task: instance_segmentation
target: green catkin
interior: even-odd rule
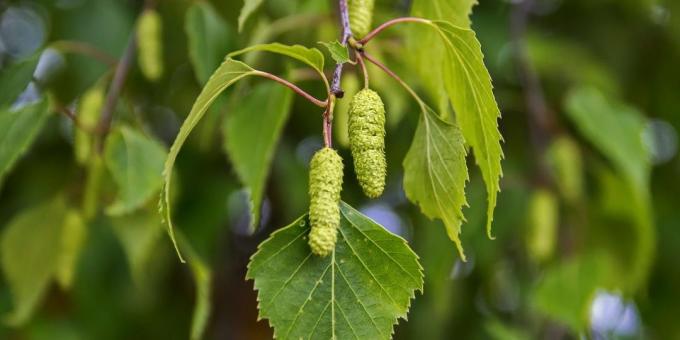
[[[314,155],[311,161],[310,168],[309,188],[310,200],[309,218],[311,225],[311,229],[308,242],[313,253],[319,256],[328,256],[333,250],[337,240],[337,232],[340,222],[340,210],[339,206],[343,177],[343,166],[342,159],[336,151],[330,148],[325,147]]]
[[[90,157],[93,147],[93,140],[92,133],[96,127],[101,109],[104,103],[105,95],[103,86],[97,84],[83,95],[80,100],[77,111],[77,117],[80,128],[76,129],[74,133],[74,145],[75,157],[78,163],[82,165],[86,164]]]
[[[145,10],[138,20],[137,32],[138,54],[138,60],[139,66],[144,76],[148,79],[152,81],[158,80],[162,76],[163,70],[163,63],[162,58],[163,54],[162,35],[162,21],[160,16],[156,10]]]
[[[373,12],[375,0],[349,0],[348,9],[350,20],[351,31],[355,38],[362,38],[371,30]]]
[[[386,178],[385,138],[385,107],[380,97],[374,90],[364,89],[356,94],[351,101],[349,116],[349,137],[356,175],[364,193],[371,198],[379,197],[384,190]]]

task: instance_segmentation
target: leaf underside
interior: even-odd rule
[[[423,283],[422,269],[417,257],[400,237],[394,235],[343,202],[341,208],[341,219],[335,251],[327,257],[319,257],[312,254],[306,240],[310,229],[307,216],[302,217],[288,226],[276,232],[266,241],[261,244],[256,254],[252,257],[246,278],[253,279],[258,293],[260,318],[268,318],[277,339],[389,339],[399,318],[405,318],[415,291],[422,291]]]

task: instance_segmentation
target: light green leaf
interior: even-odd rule
[[[159,206],[162,214],[168,227],[168,232],[172,240],[180,260],[184,261],[182,257],[174,235],[173,227],[171,219],[170,198],[170,185],[172,178],[174,164],[181,148],[191,132],[202,118],[209,107],[224,90],[242,78],[256,74],[257,71],[253,69],[244,63],[227,58],[211,77],[208,81],[196,100],[191,111],[180,129],[179,133],[171,147],[163,169],[163,179],[164,181]]]
[[[488,201],[486,231],[491,238],[491,226],[502,174],[501,161],[503,154],[500,143],[502,138],[498,129],[498,120],[500,116],[500,112],[494,97],[490,76],[484,64],[481,48],[473,30],[460,28],[445,22],[438,21],[433,23],[443,37],[446,53],[446,59],[443,65],[443,78],[446,91],[456,114],[456,118],[467,143],[472,147],[476,162],[480,169],[487,189]]]
[[[622,103],[617,103],[605,97],[601,92],[594,88],[582,87],[574,90],[570,93],[565,103],[565,108],[567,115],[573,122],[582,134],[622,173],[632,182],[638,191],[647,191],[651,168],[651,160],[649,152],[643,141],[643,133],[645,125],[645,119],[639,111]]]
[[[415,291],[423,288],[422,269],[416,257],[404,240],[392,234],[345,203],[341,203],[341,222],[335,251],[327,257],[318,257],[311,253],[306,238],[310,230],[307,216],[302,217],[290,225],[273,233],[271,237],[260,245],[257,253],[252,257],[246,277],[253,280],[258,293],[260,317],[267,318],[274,329],[275,337],[281,339],[389,339],[399,318],[405,318]]]
[[[205,84],[214,70],[219,66],[228,51],[230,41],[232,40],[232,35],[231,31],[226,23],[215,10],[213,6],[208,2],[201,1],[193,4],[187,12],[185,20],[185,31],[187,35],[188,43],[189,57],[195,71],[197,78],[201,84]]]
[[[81,213],[74,209],[69,209],[65,216],[62,229],[61,242],[62,248],[56,273],[56,278],[61,287],[68,289],[71,287],[80,253],[87,237],[87,227],[85,222]]]
[[[330,53],[332,58],[339,64],[348,62],[350,61],[349,52],[347,46],[343,46],[338,40],[331,42],[318,42],[327,48]]]
[[[47,100],[43,100],[23,107],[17,110],[12,110],[8,109],[0,111],[0,182],[4,176],[12,167],[19,157],[24,154],[27,149],[33,142],[42,128],[49,114]]]
[[[241,31],[247,20],[256,10],[262,4],[263,0],[244,0],[244,4],[241,10],[240,14],[238,18],[238,27],[239,31]]]
[[[478,1],[474,0],[414,0],[411,9],[411,15],[419,17],[450,22],[451,24],[468,29],[471,25],[470,16],[473,6],[477,5]]]
[[[17,326],[27,322],[40,302],[58,266],[63,245],[60,241],[62,237],[63,223],[66,211],[66,203],[61,196],[49,202],[22,212],[7,225],[2,235],[0,246],[2,268],[11,292],[14,306],[13,312],[3,318],[10,325]]]
[[[259,224],[261,204],[272,158],[284,126],[288,118],[293,100],[293,92],[286,88],[272,82],[257,84],[248,95],[238,97],[238,104],[224,122],[223,131],[225,142],[224,146],[242,183],[248,188],[251,212],[250,226],[253,231]]]
[[[16,99],[27,87],[32,80],[34,71],[38,63],[40,54],[37,54],[31,57],[4,68],[0,72],[0,109],[4,109],[12,104]]]
[[[135,213],[113,218],[112,221],[112,229],[119,240],[126,255],[132,277],[134,282],[141,285],[146,281],[148,269],[154,258],[154,248],[161,235],[162,227],[156,214],[144,210]]]
[[[165,147],[157,141],[142,134],[124,125],[112,133],[107,139],[105,150],[105,162],[119,190],[117,201],[107,208],[107,213],[111,215],[121,215],[132,211],[140,207],[161,188],[162,183],[161,174],[166,153]]]
[[[325,79],[324,70],[324,56],[317,48],[310,48],[300,45],[286,45],[278,43],[271,43],[269,44],[263,44],[251,46],[238,51],[233,52],[227,55],[230,58],[249,52],[258,51],[265,51],[284,55],[295,59],[308,65],[314,69]]]
[[[461,224],[465,220],[462,211],[462,207],[467,204],[465,196],[465,184],[469,177],[465,160],[466,152],[463,137],[458,127],[439,118],[437,114],[425,106],[425,110],[421,115],[412,144],[404,160],[404,189],[408,198],[419,205],[423,213],[430,218],[439,218],[444,222],[448,235],[455,243],[462,259],[466,260],[459,237]]]

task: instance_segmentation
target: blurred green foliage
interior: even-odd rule
[[[0,2],[0,317],[0,339],[187,339],[265,339],[273,334],[266,321],[257,321],[257,302],[252,281],[245,281],[246,264],[258,245],[274,231],[307,212],[307,163],[322,143],[320,109],[253,76],[218,97],[177,158],[170,201],[180,245],[190,265],[180,264],[164,231],[156,199],[162,183],[162,163],[200,91],[227,53],[255,44],[277,42],[313,47],[339,38],[334,1],[247,1],[253,10],[239,19],[243,1],[156,1],[162,24],[163,76],[151,83],[134,60],[113,113],[112,129],[105,141],[98,140],[98,125],[80,113],[89,92],[110,89],[115,62],[122,58],[145,4],[141,1],[71,0],[26,0]],[[680,159],[677,155],[680,102],[677,95],[680,46],[680,2],[672,0],[540,0],[532,5],[522,46],[509,33],[522,2],[489,0],[474,7],[470,21],[481,43],[502,116],[499,127],[504,140],[503,176],[493,223],[495,241],[486,239],[487,195],[480,170],[471,170],[461,237],[469,260],[461,262],[440,221],[430,221],[404,196],[402,164],[418,126],[420,108],[399,85],[370,66],[371,84],[386,101],[388,177],[385,195],[376,202],[364,198],[350,166],[346,166],[343,200],[407,240],[425,269],[424,293],[413,300],[408,320],[398,324],[394,337],[406,339],[559,339],[586,336],[597,339],[680,338],[680,271],[677,267]],[[388,30],[368,48],[417,90],[440,113],[456,115],[442,98],[442,75],[430,73],[426,62],[445,56],[430,34],[408,25]],[[517,53],[523,48],[537,76],[552,120],[546,139],[537,145]],[[320,99],[326,91],[304,64],[257,51],[243,57],[250,65],[286,77]],[[467,17],[458,13],[470,0],[452,0],[437,12],[421,0],[412,13],[468,25]],[[378,0],[374,24],[410,13],[410,1]],[[348,68],[344,84],[350,95],[358,90],[362,76]],[[251,235],[251,200],[262,201],[257,232]],[[345,161],[352,159],[339,132],[335,140]],[[253,163],[239,170],[228,157],[239,157]],[[281,136],[274,148],[260,152],[260,144]],[[341,124],[347,100],[341,100],[335,123]],[[551,204],[536,204],[536,195],[549,195]],[[246,149],[228,138],[250,139]],[[258,190],[244,193],[242,180]],[[273,125],[276,131],[269,135],[258,132]],[[540,256],[536,256],[536,239],[541,240]]]

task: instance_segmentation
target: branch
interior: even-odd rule
[[[133,29],[122,57],[116,68],[112,82],[103,107],[97,129],[101,134],[97,145],[100,153],[103,149],[103,143],[110,129],[111,123],[116,105],[129,71],[133,63],[133,60],[136,53],[136,30]]]
[[[268,79],[273,80],[283,85],[288,87],[295,92],[319,107],[326,108],[328,105],[328,101],[323,101],[316,98],[292,83],[273,74],[267,72],[261,71],[255,71],[254,75],[260,76]]]
[[[365,45],[377,35],[386,29],[400,23],[416,23],[429,24],[433,23],[430,20],[416,17],[401,17],[403,18],[398,18],[390,20],[382,24],[369,33],[364,37],[357,42],[361,45]]]
[[[91,57],[96,60],[111,67],[115,67],[118,61],[115,58],[92,45],[84,42],[62,40],[64,41],[58,41],[51,44],[52,47],[60,51],[67,53],[75,53],[80,54]]]
[[[339,0],[339,9],[341,21],[342,29],[341,45],[346,46],[352,35],[350,25],[348,7],[347,0]],[[334,71],[331,86],[331,91],[337,98],[341,98],[345,95],[341,87],[341,81],[344,63],[338,63]]]

